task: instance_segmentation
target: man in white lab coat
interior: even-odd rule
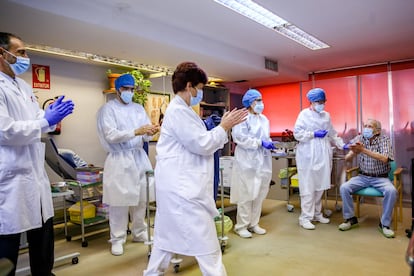
[[[201,101],[203,94],[203,87],[207,81],[207,77],[203,70],[191,62],[184,62],[177,67],[172,77],[173,90],[176,95],[167,108],[161,129],[160,137],[157,144],[157,161],[155,171],[156,193],[157,207],[155,220],[154,245],[149,264],[144,272],[146,276],[159,275],[167,269],[173,253],[196,257],[203,275],[225,276],[226,271],[222,262],[222,256],[214,222],[214,217],[219,215],[213,197],[214,152],[223,147],[228,140],[227,131],[233,126],[243,121],[247,114],[247,110],[234,110],[223,115],[221,122],[218,126],[208,131],[199,115],[190,107],[197,104]]]
[[[249,109],[249,114],[246,121],[232,128],[232,134],[233,140],[236,144],[232,174],[231,192],[230,199],[232,203],[237,203],[237,220],[234,229],[237,234],[243,238],[251,238],[253,233],[260,235],[266,234],[266,230],[259,226],[259,223],[263,202],[267,195],[269,190],[272,173],[272,159],[270,150],[275,149],[274,145],[270,137],[270,130],[269,121],[266,116],[262,114],[264,107],[261,93],[255,89],[249,89],[244,95],[242,100],[243,106]]]
[[[330,114],[324,110],[326,99],[326,95],[324,90],[320,88],[314,88],[307,92],[307,97],[311,104],[308,108],[303,109],[298,116],[294,128],[294,138],[299,141],[296,151],[296,161],[298,172],[299,187],[301,202],[301,214],[299,218],[299,223],[304,229],[311,230],[315,229],[314,221],[325,224],[331,221],[327,218],[323,217],[322,210],[322,196],[325,190],[329,189],[331,184],[332,157],[333,153],[331,143],[340,149],[349,149],[349,146],[344,144],[343,140],[338,136],[331,122]]]
[[[152,169],[151,163],[143,147],[144,141],[149,141],[153,135],[159,131],[159,126],[152,124],[142,105],[132,102],[133,90],[135,86],[134,78],[129,74],[123,74],[115,80],[116,98],[109,101],[98,111],[97,118],[98,137],[103,147],[108,154],[105,161],[103,176],[103,203],[109,204],[109,214],[111,253],[116,256],[123,255],[123,245],[126,240],[126,233],[128,226],[130,213],[132,225],[131,230],[134,242],[147,242],[147,226],[145,222],[146,198],[146,177],[145,172]]]
[[[24,44],[20,38],[13,34],[1,32],[0,37],[0,258],[8,258],[15,266],[17,262],[21,233],[26,232],[29,248],[31,274],[35,276],[52,275],[54,259],[53,207],[50,183],[47,176],[44,165],[45,155],[45,145],[41,141],[41,134],[53,131],[57,123],[73,112],[74,106],[72,101],[63,101],[63,95],[44,111],[40,108],[31,88],[26,82],[16,76],[25,72],[30,66],[30,60],[27,55]],[[14,275],[14,268],[9,275]]]

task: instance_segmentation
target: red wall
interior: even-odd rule
[[[309,81],[298,83],[261,87],[257,88],[262,94],[265,106],[264,113],[270,121],[270,128],[272,136],[278,136],[286,129],[293,129],[297,116],[301,109],[310,106],[305,96],[308,90],[315,87],[321,87],[326,91],[327,97],[326,110],[330,113],[333,124],[339,135],[347,142],[351,139],[361,130],[363,121],[372,118],[380,120],[384,131],[391,136],[395,153],[394,157],[398,165],[407,168],[411,168],[411,161],[414,157],[414,61],[375,66],[318,74],[311,76]],[[407,170],[407,174],[403,175],[405,199],[410,194],[411,184],[411,171]]]
[[[265,108],[263,114],[269,118],[270,122],[270,127],[272,136],[277,136],[286,129],[292,130],[295,123],[297,114],[300,112],[300,83],[294,84],[286,84],[275,86],[264,87],[259,89],[262,94],[263,102],[264,100]]]

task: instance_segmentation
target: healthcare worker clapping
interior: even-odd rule
[[[250,111],[246,121],[232,128],[232,133],[233,141],[237,144],[234,156],[234,161],[231,180],[231,194],[230,199],[232,203],[237,203],[237,221],[234,230],[242,238],[251,238],[253,233],[261,235],[266,234],[266,230],[260,227],[259,223],[263,201],[266,197],[269,190],[272,173],[271,150],[275,148],[270,136],[269,120],[262,113],[264,106],[261,93],[254,89],[250,89],[244,95],[242,101],[243,105]]]
[[[144,242],[148,240],[146,223],[144,222],[146,206],[146,181],[145,172],[152,169],[151,163],[143,147],[144,141],[149,141],[153,135],[159,131],[159,126],[150,124],[150,120],[142,105],[132,102],[133,91],[135,84],[133,76],[129,74],[123,74],[115,80],[116,98],[106,103],[98,112],[97,120],[98,136],[103,147],[108,153],[104,164],[103,183],[103,203],[109,204],[109,214],[111,253],[116,256],[124,254],[123,245],[126,240],[126,236],[129,220],[129,212],[131,219],[132,242]]]
[[[144,276],[156,276],[161,275],[165,272],[174,253],[195,257],[204,276],[227,276],[222,260],[222,254],[217,236],[214,218],[219,215],[213,196],[214,153],[228,142],[228,130],[245,119],[248,110],[233,110],[224,114],[219,125],[208,131],[203,121],[191,107],[198,104],[202,99],[204,86],[207,82],[207,77],[204,71],[193,62],[184,62],[178,65],[172,77],[172,85],[175,96],[166,110],[159,139],[156,147],[157,157],[155,172],[157,207],[154,225],[154,244],[148,267],[144,272]]]
[[[325,190],[329,189],[331,184],[332,157],[333,153],[331,143],[340,149],[348,149],[348,147],[337,134],[332,125],[329,113],[324,110],[326,99],[325,91],[320,88],[314,88],[307,92],[307,97],[310,103],[310,107],[302,110],[298,116],[294,128],[294,138],[299,141],[296,151],[296,161],[298,173],[299,186],[301,202],[301,214],[299,218],[299,223],[304,229],[311,230],[315,229],[314,221],[325,224],[331,221],[327,218],[323,217],[322,210],[322,196]]]
[[[57,123],[73,112],[75,104],[70,100],[64,101],[62,96],[44,111],[40,108],[32,89],[19,75],[25,73],[30,67],[30,60],[27,54],[23,41],[15,35],[8,33],[0,32],[0,259],[7,258],[16,266],[18,257],[21,233],[26,232],[29,248],[31,275],[51,275],[54,262],[53,205],[50,184],[45,168],[45,145],[41,141],[41,135],[55,129]],[[15,275],[15,268],[7,275]]]

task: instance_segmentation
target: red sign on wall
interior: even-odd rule
[[[32,64],[32,72],[33,88],[48,89],[50,89],[50,67],[45,65],[42,65]]]

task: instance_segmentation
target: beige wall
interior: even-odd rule
[[[108,88],[106,73],[108,68],[100,65],[76,62],[30,54],[31,64],[50,65],[51,79],[51,90],[39,89],[34,89],[40,106],[42,105],[45,100],[55,96],[65,94],[67,99],[72,99],[75,104],[75,112],[62,121],[62,134],[53,136],[58,147],[72,149],[88,162],[98,166],[103,166],[106,154],[103,150],[98,139],[96,129],[96,113],[101,106],[114,95],[106,95],[101,92]],[[170,77],[165,77],[165,84],[162,77],[154,79],[150,79],[153,83],[152,91],[163,92],[164,84],[167,92],[171,91],[171,82]],[[21,77],[31,85],[32,79],[31,71],[24,73]],[[61,179],[48,169],[48,173],[52,182]],[[150,153],[154,154],[153,145],[152,143]],[[154,164],[154,157],[151,156],[152,163]]]

